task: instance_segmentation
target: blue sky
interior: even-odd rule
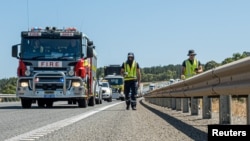
[[[3,78],[15,77],[18,63],[17,59],[11,57],[11,46],[20,43],[20,32],[35,27],[57,26],[57,28],[70,27],[75,27],[89,36],[94,41],[98,55],[98,67],[102,67],[110,64],[120,64],[127,59],[127,52],[134,52],[135,56],[141,67],[147,67],[174,64],[181,64],[183,60],[187,58],[187,53],[189,49],[194,49],[197,54],[197,58],[204,64],[209,61],[213,60],[219,63],[228,57],[231,57],[233,53],[241,53],[250,49],[250,7],[250,0],[186,0],[2,0],[0,7],[0,16],[2,19],[0,23],[1,30],[0,39],[1,50],[0,55],[0,79]]]

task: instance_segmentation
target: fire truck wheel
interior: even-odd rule
[[[46,102],[46,107],[49,108],[53,107],[53,101],[46,101],[45,104]]]
[[[42,108],[45,107],[45,103],[44,100],[40,99],[42,100],[39,100],[37,101],[38,105],[38,107]]]
[[[68,104],[70,105],[74,103],[73,102],[72,100],[68,100]]]
[[[94,106],[95,104],[95,99],[92,95],[92,97],[90,97],[89,101],[88,106]]]
[[[31,108],[32,102],[32,101],[33,100],[29,99],[22,98],[21,100],[22,108]]]
[[[86,108],[87,106],[87,100],[83,99],[79,99],[78,102],[78,106],[81,108]]]

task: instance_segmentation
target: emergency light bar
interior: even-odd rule
[[[39,27],[34,27],[30,29],[32,30],[25,33],[24,31],[22,35],[24,36],[37,37],[55,35],[63,37],[68,37],[81,36],[81,33],[77,31],[77,29],[73,27],[69,27],[65,29],[58,29],[55,27],[47,27],[44,29],[43,29]]]
[[[28,32],[28,36],[41,36],[42,35],[41,32]]]
[[[61,36],[67,37],[72,36],[74,36],[74,33],[70,32],[61,32],[60,35]]]

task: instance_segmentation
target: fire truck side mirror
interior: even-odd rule
[[[12,57],[19,58],[18,53],[18,45],[13,45],[12,48]]]
[[[87,49],[87,58],[89,58],[93,57],[93,48],[90,46],[88,46]]]

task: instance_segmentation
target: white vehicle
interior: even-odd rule
[[[149,90],[151,91],[155,89],[155,84],[151,83],[149,86]]]
[[[95,96],[95,100],[96,104],[102,104],[102,85],[100,81],[97,82],[99,82],[98,85],[96,85],[95,91],[96,89],[95,93],[96,91]],[[99,95],[100,95],[100,96],[99,97]]]
[[[110,86],[109,82],[103,81],[105,82],[101,82],[102,90],[102,99],[109,102],[112,102],[112,88]]]

